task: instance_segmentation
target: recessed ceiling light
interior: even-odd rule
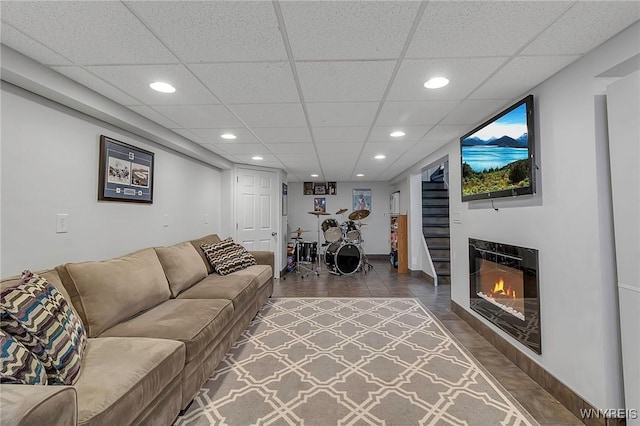
[[[394,137],[401,137],[405,135],[405,133],[401,131],[395,131],[389,134],[391,135],[389,136]]]
[[[220,136],[221,138],[231,140],[236,139],[236,135],[229,133],[225,133]]]
[[[387,157],[384,155],[380,154],[378,155],[377,155],[373,158],[378,159],[384,159]]]
[[[167,83],[163,82],[154,82],[149,85],[152,89],[162,93],[174,93],[176,90],[173,86]]]
[[[364,177],[364,174],[360,173],[356,174],[357,177]]]
[[[317,174],[312,174],[309,176],[314,177],[319,177],[319,175]]]
[[[449,84],[449,80],[447,78],[443,77],[435,77],[428,80],[428,81],[424,83],[424,87],[430,89],[436,89],[444,87],[448,85]]]
[[[254,160],[258,161],[263,160],[263,157],[259,156],[254,156],[253,155],[252,160]]]

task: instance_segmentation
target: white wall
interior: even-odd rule
[[[219,202],[221,174],[218,170],[119,129],[8,84],[2,83],[1,101],[2,111],[1,225],[2,229],[1,274],[6,277],[27,268],[36,270],[55,266],[64,262],[111,258],[138,249],[150,246],[167,245],[219,231],[221,207]],[[152,205],[131,203],[97,202],[99,141],[100,134],[155,152],[154,201]],[[56,213],[68,213],[69,233],[55,234]],[[168,214],[168,227],[164,227],[164,214]]]
[[[318,222],[315,215],[308,214],[309,211],[313,211],[313,202],[316,197],[326,197],[327,211],[332,216],[320,216],[320,225],[326,218],[335,218],[339,223],[348,220],[348,214],[352,212],[352,189],[363,189],[370,188],[372,192],[371,214],[361,222],[368,224],[362,227],[364,240],[363,248],[367,254],[388,254],[390,250],[390,228],[389,215],[391,188],[386,182],[337,182],[337,195],[303,195],[303,182],[290,182],[288,188],[288,238],[291,238],[291,232],[299,227],[311,231],[302,235],[305,241],[317,241]],[[334,215],[341,208],[349,209],[344,215]],[[402,209],[402,199],[403,195],[401,192],[401,213],[407,212]],[[322,234],[320,242],[324,242]]]
[[[469,307],[468,279],[468,238],[478,238],[539,249],[539,275],[541,302],[542,356],[533,353],[495,327],[497,332],[520,347],[522,351],[595,407],[603,409],[623,407],[617,299],[615,282],[610,190],[600,183],[603,171],[608,169],[608,158],[601,156],[603,140],[597,136],[602,130],[601,108],[596,108],[600,85],[595,76],[640,52],[640,23],[637,23],[532,90],[536,101],[537,136],[539,143],[540,188],[536,196],[496,200],[497,213],[487,202],[462,203],[460,198],[459,163],[459,141],[454,140],[407,171],[404,178],[421,173],[422,168],[445,155],[450,157],[450,210],[461,214],[462,223],[451,225],[452,261],[452,300],[478,317]]]

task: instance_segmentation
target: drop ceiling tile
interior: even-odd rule
[[[391,101],[398,100],[461,100],[465,98],[479,85],[493,73],[498,70],[500,66],[506,62],[507,57],[492,57],[488,58],[459,58],[416,60],[404,60],[389,93],[387,100]],[[429,78],[442,76],[450,79],[450,84],[440,89],[424,89],[424,84]]]
[[[134,64],[177,63],[177,59],[171,53],[121,2],[110,1],[94,2],[83,2],[79,1],[57,2],[40,1],[42,2],[2,2],[2,20],[17,28],[30,37],[77,64]]]
[[[227,127],[225,128],[212,128],[210,129],[194,128],[189,129],[207,143],[220,144],[233,144],[256,143],[260,142],[247,128],[239,128]],[[221,134],[230,133],[236,135],[236,139],[227,139],[221,138]]]
[[[263,144],[257,143],[247,143],[245,144],[212,144],[217,146],[221,150],[226,153],[236,156],[243,155],[249,155],[247,156],[269,154],[269,152]]]
[[[187,128],[236,128],[243,127],[236,117],[232,114],[222,105],[169,105],[165,106],[154,106],[154,109],[171,120],[177,123],[182,127]]]
[[[280,104],[233,104],[229,106],[249,127],[301,127],[306,125],[304,114],[300,103],[282,103]]]
[[[3,44],[31,58],[40,63],[47,65],[71,65],[70,61],[49,48],[25,35],[21,32],[17,30],[10,25],[3,22],[0,26],[0,38]],[[1,7],[4,8],[5,1]]]
[[[466,100],[462,102],[442,120],[441,124],[460,125],[471,125],[482,122],[491,116],[502,107],[507,105],[510,100],[500,99],[484,99],[482,100]]]
[[[187,65],[203,83],[225,103],[264,103],[299,102],[300,98],[298,93],[289,62],[246,62],[244,63],[192,64]]]
[[[384,164],[388,165],[403,154],[409,149],[415,145],[416,141],[397,141],[392,143],[384,142],[367,142],[364,146],[360,160],[361,162],[366,161],[371,161],[372,164]],[[386,158],[379,160],[374,158],[375,156],[380,154],[385,155]]]
[[[142,105],[142,102],[134,98],[79,66],[52,66],[51,68],[58,72],[83,85],[124,106],[138,105]]]
[[[270,144],[271,143],[300,143],[311,142],[311,138],[309,132],[308,127],[275,127],[271,128],[267,127],[252,127],[252,129],[264,143]]]
[[[394,143],[398,141],[416,141],[422,138],[432,126],[377,126],[373,128],[368,141],[386,141],[389,143]],[[391,137],[390,134],[395,131],[403,131],[406,135],[399,137]]]
[[[198,104],[216,104],[220,102],[182,65],[148,65],[128,66],[93,66],[87,67],[88,71],[117,87],[148,105],[175,105]],[[162,81],[170,84],[176,88],[176,92],[168,94],[158,92],[150,88],[149,84],[155,81]]]
[[[380,101],[385,91],[395,65],[395,61],[354,61],[348,62],[340,61],[338,62],[298,62],[296,65],[305,101],[310,102],[343,102],[366,101]]]
[[[420,3],[407,1],[365,2],[339,1],[323,2],[281,2],[280,5],[295,60],[308,59],[314,60],[333,59],[371,59],[394,58],[400,54]]]
[[[141,115],[151,120],[160,125],[170,129],[180,128],[180,125],[167,118],[155,110],[150,107],[146,106],[128,106],[128,108]]]
[[[469,99],[482,99],[493,98],[514,99],[525,94],[540,83],[547,78],[576,60],[579,56],[558,56],[542,57],[544,56],[528,57],[523,56],[521,57],[516,57],[471,95]]]
[[[361,152],[364,142],[333,143],[324,142],[316,142],[316,148],[319,154],[328,154],[334,157],[342,157],[346,155],[354,154],[358,154]]]
[[[201,146],[202,146],[210,151],[215,153],[228,160],[232,162],[237,162],[237,159],[233,156],[228,154],[221,149],[219,145],[209,144],[201,144]]]
[[[383,107],[377,121],[377,126],[432,125],[437,123],[444,117],[460,102],[457,101],[408,101],[404,102],[386,102]]]
[[[323,166],[336,168],[341,169],[345,168],[352,169],[359,156],[359,152],[349,152],[341,153],[338,157],[332,153],[326,153],[319,153],[320,162]]]
[[[582,1],[574,4],[568,12],[547,29],[521,53],[527,55],[583,54],[593,49],[623,29],[640,19],[640,1]]]
[[[268,61],[287,59],[272,2],[248,1],[186,1],[157,2],[135,1],[126,3],[142,20],[179,58],[186,62]]]
[[[348,126],[340,127],[336,126],[334,127],[312,127],[314,138],[317,143],[333,143],[356,142],[363,143],[369,130],[369,126]]]
[[[407,52],[406,58],[505,56],[511,56],[524,46],[570,6],[570,2],[543,2],[507,1],[491,2],[485,1],[471,2],[437,1],[428,3],[424,14]]]
[[[309,143],[298,143],[294,144],[286,143],[272,143],[267,145],[267,148],[273,153],[277,155],[289,155],[296,156],[315,155],[315,149],[313,143],[307,142]]]
[[[453,125],[439,124],[430,130],[419,143],[423,144],[426,143],[441,141],[448,141],[457,140],[472,127],[468,125]]]
[[[309,114],[309,118],[312,126],[367,126],[371,125],[379,104],[378,102],[361,102],[355,103],[348,102],[344,103],[307,103],[307,109]]]
[[[188,129],[178,128],[172,128],[171,131],[192,141],[200,145],[206,145],[204,140],[203,140],[189,130]]]

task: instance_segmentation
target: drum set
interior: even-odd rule
[[[325,250],[321,255],[329,273],[340,275],[351,275],[361,271],[366,272],[372,268],[366,257],[363,247],[364,241],[362,231],[366,224],[361,221],[370,215],[369,210],[355,210],[348,215],[348,220],[344,220],[340,224],[336,218],[328,218],[320,222],[320,216],[329,216],[329,213],[319,211],[307,212],[317,217],[318,225],[318,242],[303,241],[301,234],[308,231],[299,228],[293,232],[295,244],[290,243],[288,251],[296,261],[296,272],[301,273],[303,277],[313,273],[319,276],[320,270],[320,255],[317,248],[323,236],[324,242],[320,246]],[[340,209],[334,215],[344,215],[348,209]],[[316,267],[312,268],[315,263]]]

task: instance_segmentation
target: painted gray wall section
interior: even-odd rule
[[[320,225],[327,218],[334,218],[340,223],[348,219],[348,214],[352,212],[352,189],[367,188],[372,189],[372,207],[370,216],[363,220],[367,225],[362,227],[365,240],[363,246],[366,254],[388,254],[390,250],[390,230],[389,213],[391,188],[387,182],[337,182],[337,195],[303,195],[303,182],[290,182],[288,188],[288,241],[291,241],[291,232],[299,227],[311,231],[302,235],[305,241],[317,241],[317,231],[318,227],[316,216],[307,213],[313,210],[313,198],[322,197],[326,198],[327,210],[332,216],[320,216]],[[349,209],[344,215],[334,215],[341,208]],[[401,196],[401,212],[405,212],[402,208],[402,193]],[[324,242],[322,235],[320,240]]]
[[[459,140],[453,140],[393,180],[395,184],[411,175],[421,174],[423,168],[445,155],[450,157],[450,211],[461,213],[461,224],[453,224],[451,228],[452,256],[452,299],[475,315],[469,308],[468,281],[468,238],[477,238],[534,248],[540,251],[539,267],[542,325],[542,355],[538,356],[525,348],[499,329],[495,330],[592,405],[601,409],[624,407],[620,374],[622,366],[616,352],[616,330],[619,326],[614,271],[611,256],[601,257],[612,242],[611,222],[607,222],[607,209],[611,209],[610,199],[599,190],[597,170],[603,170],[603,159],[598,156],[595,96],[603,94],[599,89],[602,85],[594,76],[640,53],[640,23],[636,23],[529,92],[535,95],[539,146],[538,162],[542,181],[537,196],[495,201],[498,212],[492,209],[490,203],[462,203],[460,196]],[[505,101],[505,108],[518,99]]]
[[[34,270],[53,267],[64,262],[107,259],[146,247],[168,245],[220,231],[220,171],[214,168],[110,125],[6,83],[2,83],[1,101],[2,111],[2,139],[1,212],[2,244],[1,272],[3,277],[16,274],[27,268]],[[155,153],[154,200],[152,205],[131,203],[97,202],[99,137],[103,134]],[[59,212],[69,214],[69,233],[56,234],[56,216]],[[164,214],[168,214],[168,227],[164,226]],[[206,213],[208,224],[203,223]]]
[[[635,72],[609,85],[607,89],[607,103],[609,123],[609,145],[612,176],[613,203],[618,285],[620,304],[620,318],[626,409],[636,409],[636,418],[627,419],[627,426],[640,426],[640,194],[640,172],[638,166],[640,162],[640,70]]]

